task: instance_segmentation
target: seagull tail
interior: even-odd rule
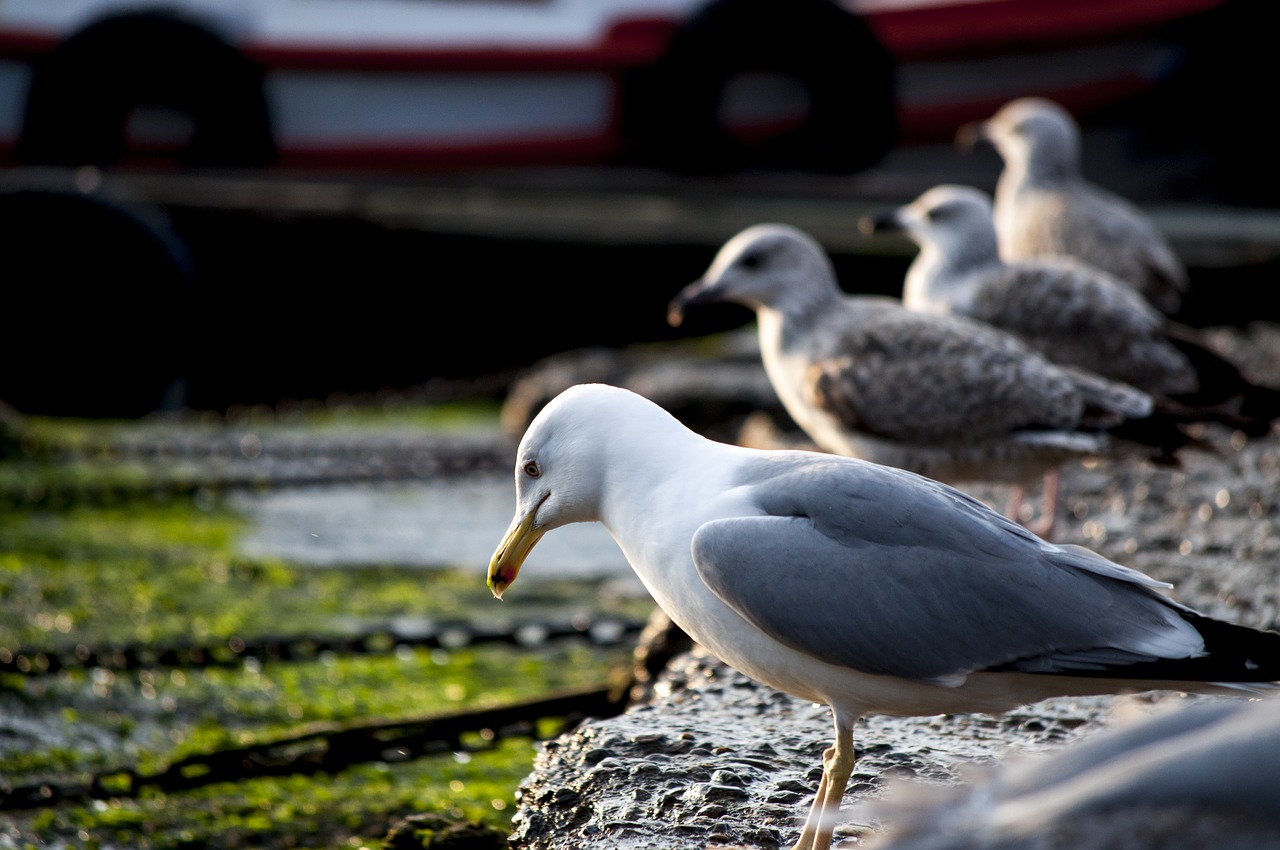
[[[1273,422],[1280,418],[1280,389],[1256,383],[1249,379],[1233,361],[1213,348],[1193,330],[1174,325],[1167,331],[1170,339],[1191,362],[1196,372],[1201,389],[1195,392],[1174,396],[1169,400],[1189,416],[1199,416],[1201,421],[1216,422],[1238,429],[1251,436],[1264,436],[1269,433]]]
[[[1270,427],[1275,420],[1280,418],[1280,389],[1258,384],[1251,384],[1241,395],[1240,414],[1250,419],[1265,422],[1266,428],[1264,434],[1270,431]]]
[[[1218,450],[1209,442],[1185,426],[1204,421],[1196,417],[1185,417],[1160,405],[1150,416],[1125,420],[1108,428],[1106,433],[1132,447],[1157,465],[1180,467],[1179,453],[1183,450],[1193,448],[1213,454]]]
[[[1181,612],[1182,617],[1200,634],[1204,642],[1204,650],[1194,657],[1155,659],[1111,666],[1104,671],[1080,671],[1086,675],[1175,682],[1199,682],[1228,688],[1271,693],[1280,683],[1280,633],[1256,629],[1211,618],[1188,610]]]
[[[1205,655],[1201,657],[1206,667],[1204,678],[1226,682],[1280,682],[1280,632],[1256,629],[1215,619],[1200,614],[1184,614],[1189,623],[1198,630],[1205,640]],[[1223,671],[1220,676],[1214,671]]]
[[[1241,432],[1250,437],[1264,437],[1270,433],[1274,420],[1280,417],[1280,391],[1265,387],[1254,386],[1252,390],[1226,400],[1203,404],[1196,399],[1183,396],[1158,399],[1156,410],[1158,414],[1167,420],[1182,423],[1189,426],[1201,424],[1218,424]]]

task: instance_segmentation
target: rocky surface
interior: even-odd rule
[[[646,692],[648,698],[615,719],[587,721],[570,734],[545,744],[520,792],[511,846],[525,850],[790,846],[816,789],[821,753],[833,736],[828,710],[761,687],[695,649],[675,656]],[[1275,628],[1280,614],[1280,436],[1249,440],[1225,430],[1209,429],[1204,435],[1217,451],[1187,453],[1180,469],[1109,460],[1069,465],[1065,470],[1057,541],[1081,544],[1174,585],[1173,596],[1209,615],[1259,627]],[[1000,716],[964,715],[918,718],[864,718],[855,734],[861,754],[845,803],[876,796],[888,778],[901,775],[944,784],[962,779],[966,766],[1055,747],[1108,725],[1117,704],[1193,697],[1161,696],[1051,700]],[[678,380],[658,381],[668,367],[648,357],[596,360],[597,374],[574,371],[571,356],[530,374],[508,408],[508,427],[514,431],[567,381],[607,380],[643,391],[709,432],[763,445],[803,444],[803,440],[767,401],[758,406],[769,417],[764,428],[742,400],[742,387],[760,388],[737,336],[727,383],[737,389],[718,393],[707,380],[691,395]],[[1280,328],[1270,324],[1213,331],[1215,341],[1260,382],[1280,385]],[[837,830],[838,847],[859,847],[876,827],[855,818]],[[1000,487],[980,487],[973,493],[994,505],[1003,505],[1006,494]],[[734,413],[710,422],[697,419],[713,409]],[[704,363],[691,374],[710,375]]]

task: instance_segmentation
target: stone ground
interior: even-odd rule
[[[512,847],[519,850],[693,848],[728,845],[767,848],[790,846],[816,789],[822,751],[832,740],[829,710],[771,691],[728,669],[696,648],[675,656],[651,689],[649,697],[615,719],[586,721],[570,734],[546,743],[520,791]],[[1263,628],[1276,628],[1280,611],[1280,435],[1248,441],[1225,430],[1211,429],[1204,434],[1217,451],[1188,453],[1178,470],[1112,459],[1071,465],[1064,470],[1057,541],[1081,544],[1174,585],[1174,597],[1212,616]],[[865,718],[855,733],[861,756],[846,797],[846,806],[875,797],[894,776],[948,784],[961,780],[965,768],[1018,753],[1042,752],[1109,725],[1118,708],[1189,697],[1162,695],[1051,700],[1000,716],[964,715],[917,718]],[[704,423],[708,432],[761,443],[799,440],[776,415],[752,367],[749,342],[735,336],[736,355],[722,359],[732,401],[711,392],[713,369],[686,368],[684,381],[673,380],[660,358],[619,358],[600,352],[545,364],[512,393],[506,425],[517,433],[534,409],[566,381],[609,380],[667,401],[691,419],[714,408],[723,416]],[[1280,325],[1258,324],[1242,329],[1213,329],[1214,340],[1260,382],[1280,386]],[[838,848],[861,847],[875,832],[875,822],[849,811],[849,821],[837,830]],[[975,495],[1002,507],[1007,490],[975,487]],[[751,398],[772,416],[763,426],[745,416]],[[745,420],[753,423],[749,432],[737,431]],[[699,387],[687,392],[690,377]]]

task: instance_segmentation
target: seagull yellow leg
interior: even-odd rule
[[[1050,538],[1056,523],[1056,516],[1061,486],[1061,474],[1058,467],[1045,472],[1043,484],[1044,505],[1038,522],[1025,524],[1030,531],[1046,539]],[[1020,515],[1027,489],[1021,485],[1013,485],[1005,512],[1006,517],[1016,522],[1021,522]]]
[[[1025,488],[1021,485],[1014,484],[1011,488],[1005,510],[1005,516],[1009,519],[1015,522],[1021,522],[1020,518],[1021,510],[1025,495]]]
[[[825,750],[823,756],[823,773],[812,805],[810,809],[798,841],[792,846],[791,850],[813,850],[815,838],[822,822],[822,808],[828,784],[828,771],[827,767],[834,752],[834,746]]]
[[[833,746],[825,750],[823,756],[823,772],[814,801],[799,838],[790,850],[828,850],[832,842],[832,834],[838,822],[839,811],[846,787],[856,761],[856,754],[852,738],[852,732],[855,718],[842,718],[836,715],[836,738]]]
[[[1056,522],[1056,517],[1061,487],[1061,476],[1059,468],[1054,468],[1045,473],[1043,486],[1044,496],[1044,503],[1039,523],[1027,527],[1034,533],[1047,540],[1051,538]]]

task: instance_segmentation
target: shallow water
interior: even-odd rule
[[[240,542],[246,556],[275,557],[316,567],[380,564],[462,568],[483,576],[491,556],[511,520],[514,507],[514,490],[509,474],[385,484],[350,484],[241,493],[232,497],[232,505],[248,517],[252,526]],[[609,579],[643,594],[643,589],[603,525],[594,523],[570,525],[544,537],[528,560],[520,579]]]

